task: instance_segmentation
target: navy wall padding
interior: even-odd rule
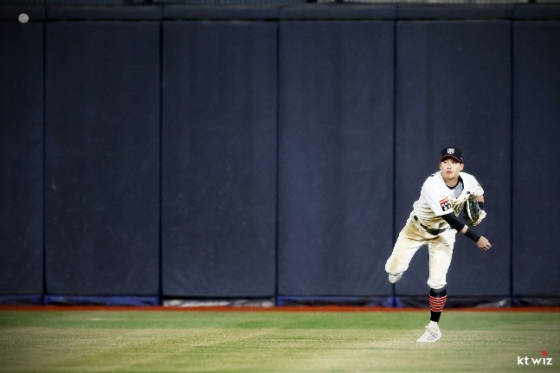
[[[431,173],[438,171],[440,151],[447,146],[456,146],[462,149],[465,163],[464,171],[475,175],[485,190],[487,218],[475,231],[487,237],[494,247],[489,251],[483,252],[468,238],[458,233],[452,264],[448,276],[448,290],[450,295],[508,295],[510,279],[511,153],[511,68],[511,25],[509,21],[431,21],[413,21],[397,23],[396,142],[396,203],[396,235],[402,229],[412,209],[412,205],[419,197],[422,184]],[[429,289],[426,283],[428,275],[427,252],[425,248],[414,257],[410,267],[396,287],[397,295],[427,294]]]
[[[392,236],[393,160],[393,23],[384,21],[351,22],[347,21],[280,21],[279,105],[279,217],[278,294],[288,296],[335,296],[339,295],[360,296],[390,294],[391,288],[383,271],[385,251],[391,246]]]
[[[514,15],[514,19],[525,20],[556,20],[560,19],[560,4],[556,3],[550,3],[546,4],[517,4],[515,8]]]
[[[560,4],[294,4],[300,0],[249,5],[193,5],[173,4],[76,6],[33,1],[0,4],[0,303],[42,303],[43,298],[119,300],[111,297],[168,298],[277,298],[279,303],[332,302],[372,299],[399,305],[426,306],[427,250],[421,249],[401,281],[392,287],[383,268],[427,176],[437,170],[439,153],[445,145],[464,148],[465,171],[475,175],[486,190],[487,219],[475,231],[489,238],[494,248],[482,253],[470,239],[459,235],[448,279],[449,306],[477,304],[552,305],[559,303],[560,293],[555,219],[560,181],[555,168],[560,140]],[[27,25],[17,22],[21,12],[31,16]]]
[[[265,5],[257,6],[205,6],[183,5],[170,5],[163,7],[162,15],[165,20],[176,19],[181,19],[185,20],[190,19],[227,20],[236,19],[259,19],[263,20],[270,19],[277,19],[280,7],[276,6]]]
[[[386,19],[394,19],[396,15],[396,5],[385,4],[381,5],[377,4],[373,5],[346,4],[342,6],[339,4],[305,4],[307,5],[288,6],[282,7],[279,15],[281,20],[363,20]]]
[[[557,169],[560,150],[560,21],[548,22],[514,22],[514,29],[514,146],[513,169],[513,211],[514,215],[513,236],[513,292],[515,297],[524,296],[560,296],[560,256],[558,252],[558,229],[556,216],[560,208],[558,193],[560,189],[560,174]]]
[[[131,20],[160,20],[162,11],[160,7],[146,6],[136,6],[132,7],[128,6],[52,6],[47,8],[47,20],[71,20],[75,21],[80,20]]]
[[[407,5],[399,5],[397,9],[397,18],[402,19],[420,19],[433,20],[456,19],[470,19],[483,20],[508,19],[513,17],[515,4],[409,4]]]
[[[39,5],[24,4],[18,5],[15,4],[7,5],[0,4],[0,21],[9,21],[18,22],[18,16],[23,13],[26,13],[29,17],[29,23],[32,23],[45,20],[46,16],[46,7]]]
[[[188,297],[259,297],[275,295],[276,264],[276,205],[277,27],[275,23],[255,22],[164,22],[163,74],[162,239],[163,296]]]
[[[43,293],[43,101],[43,82],[44,78],[43,63],[43,26],[39,24],[29,24],[23,25],[14,22],[0,23],[0,178],[0,295],[38,295]]]
[[[70,295],[157,295],[159,291],[159,205],[160,91],[159,24],[147,22],[121,23],[110,22],[88,23],[59,22],[47,25],[46,94],[46,238],[47,294]]]

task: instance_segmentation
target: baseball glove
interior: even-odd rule
[[[459,197],[456,198],[450,201],[455,214],[458,216],[464,208],[465,205],[468,199],[472,198],[476,198],[475,195],[482,194],[482,189],[480,186],[476,186],[474,190],[470,191],[468,190],[464,190]]]
[[[469,226],[475,226],[480,224],[482,220],[486,217],[485,211],[480,209],[480,207],[476,198],[469,198],[464,205],[463,210],[464,214],[464,218]]]

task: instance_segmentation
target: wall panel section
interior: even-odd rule
[[[281,296],[364,296],[390,295],[391,289],[383,269],[385,256],[392,243],[393,150],[393,23],[386,21],[280,21],[279,109],[279,264],[278,291]]]
[[[163,77],[163,117],[162,240],[163,296],[168,297],[273,297],[275,293],[276,267],[276,114],[277,27],[275,23],[257,22],[192,22],[164,22]]]
[[[41,23],[23,25],[15,22],[0,22],[0,184],[0,295],[41,295],[43,291],[43,111],[43,85],[44,75],[43,62],[44,44],[43,40],[44,29]]]
[[[485,190],[487,218],[475,231],[487,237],[494,246],[489,252],[483,252],[468,238],[458,234],[448,280],[449,295],[492,296],[508,296],[510,279],[511,153],[511,23],[507,21],[409,21],[397,23],[396,144],[396,202],[396,234],[402,229],[412,209],[413,202],[419,198],[421,185],[431,173],[438,171],[439,153],[447,145],[462,148],[465,164],[464,171],[475,175]],[[428,275],[428,253],[424,247],[414,258],[410,267],[396,287],[398,296],[425,294],[430,291],[426,283]]]
[[[154,22],[56,22],[47,25],[46,134],[46,241],[47,293],[56,295],[157,295],[159,291],[159,179],[160,110],[159,24]]]
[[[560,297],[560,254],[558,256],[556,219],[553,215],[560,210],[560,202],[557,197],[560,186],[560,175],[557,171],[558,158],[560,157],[560,117],[560,21],[555,21],[514,22],[514,136],[513,211],[514,215],[513,246],[513,295],[518,298],[529,297]]]

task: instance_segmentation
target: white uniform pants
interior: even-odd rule
[[[388,274],[398,274],[406,271],[412,258],[421,246],[428,245],[429,257],[429,277],[427,283],[432,289],[442,289],[446,284],[446,275],[451,263],[456,232],[456,230],[450,228],[443,232],[437,236],[431,235],[422,228],[409,219],[403,229],[402,229],[396,242],[392,253],[386,263],[385,269]]]

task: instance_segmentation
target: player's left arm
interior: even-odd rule
[[[487,250],[491,248],[490,242],[483,236],[481,236],[476,233],[465,224],[458,219],[453,213],[449,213],[441,216],[450,226],[471,239],[475,242],[480,249]]]

